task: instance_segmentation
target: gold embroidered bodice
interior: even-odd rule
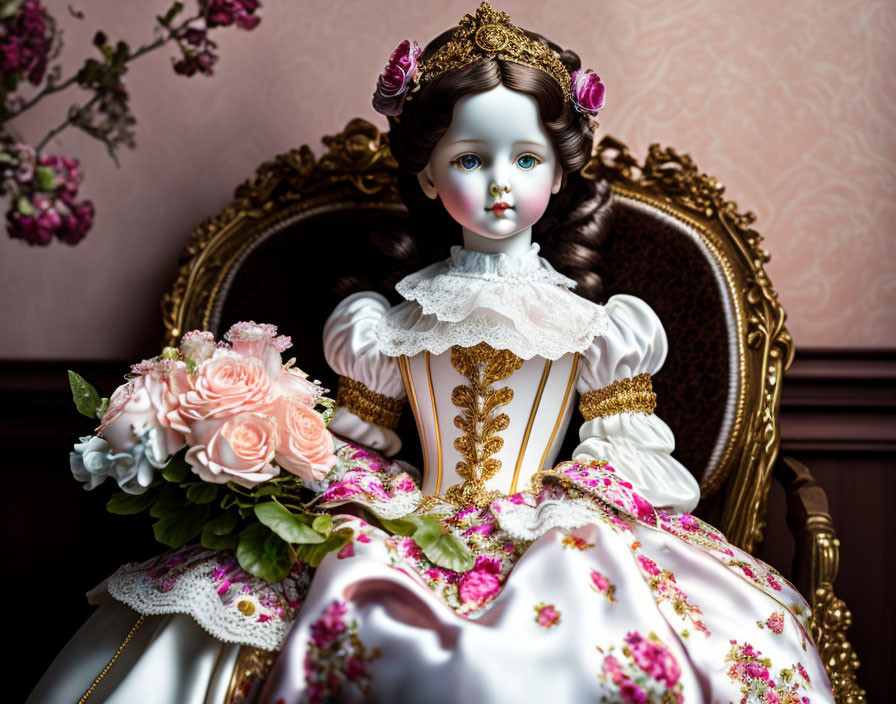
[[[579,355],[571,353],[552,361],[537,357],[525,360],[506,350],[496,350],[484,343],[467,348],[456,346],[438,356],[427,352],[398,358],[404,384],[419,432],[424,455],[423,492],[444,497],[456,503],[484,505],[498,493],[508,494],[528,488],[530,477],[539,470],[552,466],[573,411],[575,396],[574,389]]]

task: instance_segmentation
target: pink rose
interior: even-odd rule
[[[573,106],[578,111],[584,113],[595,113],[604,106],[605,92],[605,87],[597,74],[590,70],[584,72],[576,70],[571,77],[571,89]]]
[[[595,570],[591,569],[591,579],[594,586],[599,592],[605,592],[610,586],[609,580],[603,575]]]
[[[467,573],[462,580],[459,590],[460,596],[463,603],[481,606],[499,592],[500,583],[498,577],[492,572],[485,569],[474,569]]]
[[[638,555],[637,558],[640,563],[642,568],[649,574],[655,576],[660,574],[660,570],[654,561],[647,557],[643,555]]]
[[[292,345],[291,340],[288,336],[277,336],[277,326],[269,324],[257,324],[253,321],[243,321],[233,325],[224,336],[226,340],[230,341],[234,352],[261,360],[268,375],[272,382],[277,379],[282,367],[281,354]]]
[[[321,386],[312,382],[307,379],[307,374],[294,367],[287,369],[281,367],[274,386],[274,395],[290,397],[308,408],[314,408],[323,391]]]
[[[271,464],[277,445],[277,426],[259,413],[240,413],[220,424],[215,431],[213,423],[203,423],[203,431],[211,434],[206,441],[191,445],[184,458],[204,481],[222,484],[231,481],[243,487],[250,488],[279,474],[279,468]]]
[[[404,95],[411,81],[416,80],[418,72],[417,65],[417,59],[421,52],[421,48],[416,41],[404,40],[396,47],[383,71],[379,77],[376,90],[373,97],[373,107],[382,114],[389,116],[395,116],[400,114],[403,107]]]
[[[536,621],[541,627],[549,628],[559,623],[561,614],[555,609],[553,605],[540,605],[535,607],[537,614]]]
[[[136,445],[140,441],[134,431],[141,431],[147,428],[158,430],[153,439],[156,444],[154,449],[157,459],[161,460],[174,453],[184,445],[187,427],[180,415],[178,394],[186,383],[186,371],[182,364],[167,362],[163,371],[153,371],[138,377],[117,388],[110,399],[109,406],[100,423],[97,433],[106,440],[115,451],[124,451]]]
[[[180,395],[181,415],[189,421],[222,420],[234,414],[261,409],[271,401],[271,382],[261,361],[255,358],[244,356],[225,350],[217,350],[213,357],[201,364],[188,390]]]
[[[319,414],[290,397],[281,397],[273,408],[279,431],[279,442],[275,459],[281,467],[302,478],[320,480],[326,475],[336,462],[333,436],[327,429],[322,418]]]
[[[629,632],[624,640],[628,646],[637,665],[646,673],[658,681],[663,682],[667,688],[673,687],[681,677],[681,669],[671,652],[662,644],[649,641],[636,632]]]

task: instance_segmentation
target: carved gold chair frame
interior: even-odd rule
[[[732,542],[753,552],[763,539],[769,488],[774,474],[782,483],[788,496],[788,523],[796,539],[794,581],[811,603],[816,642],[829,674],[838,703],[864,702],[864,692],[856,683],[857,656],[845,637],[852,618],[844,603],[833,595],[833,584],[837,576],[839,547],[823,489],[816,484],[806,468],[789,459],[779,460],[780,433],[778,415],[782,379],[794,356],[793,341],[785,325],[786,315],[763,268],[770,256],[760,247],[761,237],[752,227],[755,217],[724,197],[724,188],[716,179],[700,172],[689,156],[652,144],[644,161],[639,162],[622,142],[605,136],[582,173],[587,177],[607,179],[613,199],[650,208],[688,230],[714,261],[734,328],[730,399],[732,412],[713,464],[699,477],[704,496],[721,494],[720,527]],[[238,185],[232,202],[224,211],[203,221],[194,231],[180,261],[176,280],[162,302],[165,344],[173,345],[185,330],[217,328],[223,296],[238,267],[265,236],[314,213],[362,205],[402,213],[403,207],[394,185],[397,167],[383,135],[367,121],[355,119],[339,134],[322,139],[328,151],[318,159],[306,145],[261,164],[253,178]]]

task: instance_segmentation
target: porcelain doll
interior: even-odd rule
[[[400,43],[380,79],[373,105],[390,119],[389,143],[401,168],[400,183],[421,252],[457,237],[449,258],[404,277],[395,288],[404,301],[392,307],[382,294],[364,290],[343,299],[326,323],[323,346],[330,366],[340,375],[339,406],[329,428],[336,434],[341,471],[320,484],[316,506],[352,537],[339,551],[326,554],[313,576],[301,565],[284,585],[265,585],[233,570],[226,554],[192,549],[120,571],[95,592],[104,605],[58,659],[33,701],[75,701],[91,682],[112,656],[107,678],[95,691],[98,701],[223,702],[241,643],[280,651],[258,697],[265,704],[342,701],[415,702],[831,702],[829,681],[807,631],[808,608],[796,590],[771,568],[728,543],[715,529],[689,514],[699,500],[699,485],[671,455],[675,438],[657,415],[650,379],[663,365],[668,344],[660,321],[645,302],[619,294],[600,306],[600,279],[593,271],[608,199],[606,185],[581,178],[604,95],[598,75],[580,69],[579,57],[511,24],[508,17],[485,4],[421,51],[414,41]],[[448,568],[395,526],[408,514],[439,517],[441,531],[458,536],[474,556],[462,567]],[[405,403],[415,416],[424,458],[421,477],[401,459],[401,442],[393,429]],[[572,457],[557,457],[577,408],[584,418]],[[85,658],[84,646],[92,637],[103,642]],[[53,686],[68,675],[80,680],[65,687]]]
[[[443,528],[464,537],[476,557],[472,568],[460,573],[434,565],[410,539],[390,535],[358,518],[347,518],[355,533],[349,551],[326,558],[318,570],[301,612],[265,684],[263,702],[325,701],[528,702],[820,702],[831,701],[829,681],[806,629],[806,605],[776,571],[727,543],[715,529],[689,514],[699,500],[699,485],[672,456],[675,438],[657,415],[650,377],[662,367],[668,345],[660,320],[642,300],[618,294],[601,306],[571,290],[578,284],[593,297],[599,284],[591,265],[607,201],[605,188],[576,174],[589,155],[596,111],[603,105],[603,86],[595,73],[580,70],[578,57],[512,25],[508,17],[485,4],[421,51],[413,41],[400,44],[379,82],[373,106],[390,117],[389,143],[402,171],[400,185],[420,237],[436,239],[436,210],[445,210],[462,242],[447,259],[404,277],[395,288],[404,300],[394,307],[374,291],[351,294],[331,314],[323,334],[327,361],[341,375],[339,405],[331,430],[390,457],[401,449],[393,427],[403,398],[412,406],[425,460],[419,491],[399,465],[376,458],[366,469],[327,488],[322,505],[358,504],[386,519],[413,511],[441,516]],[[559,444],[573,418],[576,395],[584,421],[573,456],[556,465]],[[540,240],[579,282],[554,270],[532,238],[537,227]]]

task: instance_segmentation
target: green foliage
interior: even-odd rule
[[[188,485],[186,495],[188,500],[196,504],[205,504],[212,503],[218,497],[218,486],[214,484],[205,482],[199,482]]]
[[[322,543],[325,539],[310,526],[303,521],[304,516],[298,516],[294,514],[285,507],[275,501],[255,505],[254,512],[259,521],[287,542],[300,544],[311,543]]]
[[[207,504],[198,505],[194,504],[186,504],[175,510],[163,512],[153,527],[155,538],[160,542],[173,548],[180,548],[200,533],[209,516],[210,510]]]
[[[289,573],[294,562],[293,554],[287,542],[283,540],[266,526],[259,523],[253,523],[240,533],[236,553],[237,559],[241,567],[248,572],[270,582],[282,581]]]
[[[72,392],[73,400],[78,411],[82,414],[94,420],[97,418],[97,410],[100,405],[100,398],[96,389],[88,382],[75,372],[68,370],[68,376]]]
[[[182,459],[176,457],[171,459],[162,472],[164,479],[171,483],[178,484],[185,482],[191,476],[191,466]]]
[[[110,497],[106,504],[106,508],[110,513],[120,515],[130,515],[139,513],[149,508],[156,501],[156,493],[150,490],[142,494],[136,495],[124,493],[118,493]]]
[[[426,557],[434,564],[454,571],[463,572],[472,568],[476,562],[472,553],[463,541],[445,528],[437,516],[422,516],[410,514],[400,519],[380,521],[386,530],[392,533],[412,538],[419,546]]]
[[[304,544],[296,546],[296,554],[297,558],[313,567],[318,567],[323,559],[328,553],[339,550],[348,542],[352,535],[351,529],[346,528],[335,531],[331,534],[329,538],[320,543],[312,544]]]

